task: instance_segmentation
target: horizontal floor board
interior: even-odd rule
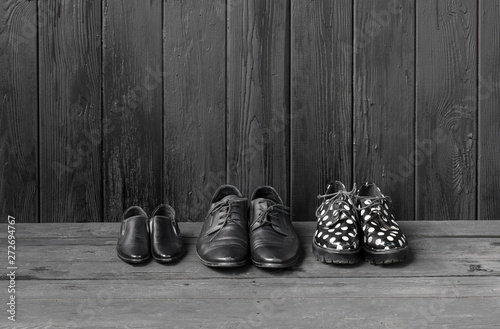
[[[187,251],[185,257],[175,264],[162,265],[152,261],[144,265],[132,266],[121,261],[116,255],[116,241],[104,238],[85,240],[70,239],[73,244],[46,245],[42,243],[48,240],[18,241],[17,252],[18,279],[25,279],[149,279],[176,279],[187,278],[191,279],[229,277],[238,278],[285,276],[290,277],[348,277],[354,273],[359,277],[414,277],[437,276],[500,276],[500,238],[469,239],[465,238],[436,238],[410,237],[411,253],[410,258],[406,263],[381,266],[377,266],[366,263],[354,265],[327,265],[316,261],[312,254],[310,242],[302,245],[303,259],[298,265],[291,269],[274,271],[258,269],[250,265],[234,269],[212,269],[201,264],[196,255],[195,244],[186,245]]]
[[[134,266],[124,263],[115,255],[119,223],[35,224],[16,224],[16,262],[17,320],[15,324],[0,322],[0,328],[136,328],[140,327],[157,328],[252,328],[257,327],[326,328],[337,327],[360,328],[420,328],[424,327],[493,328],[500,322],[500,229],[496,222],[461,222],[402,222],[401,226],[409,238],[412,253],[409,260],[401,264],[379,266],[363,263],[347,266],[326,265],[315,260],[311,251],[311,240],[316,223],[297,222],[296,226],[303,243],[303,259],[296,267],[283,270],[263,270],[249,264],[237,269],[213,269],[200,264],[195,252],[196,238],[202,223],[180,223],[187,250],[185,257],[175,264],[163,265],[152,261],[144,265]],[[0,247],[6,249],[7,226],[2,224]],[[0,282],[7,283],[5,275]]]
[[[494,328],[498,325],[500,297],[444,298],[437,297],[425,298],[382,298],[378,297],[352,298],[285,298],[268,299],[257,298],[241,299],[145,299],[103,300],[87,299],[59,300],[40,302],[40,300],[20,300],[18,304],[19,310],[17,321],[19,328],[37,326],[76,328],[122,328],[251,328],[257,327],[272,328],[330,328],[334,327],[359,328],[423,328],[427,327],[452,328]],[[10,325],[9,328],[18,328]]]
[[[26,301],[31,300],[58,300],[62,301],[80,299],[108,300],[175,299],[208,299],[274,299],[279,298],[294,299],[317,298],[321,299],[330,298],[340,299],[345,298],[461,298],[500,297],[500,277],[446,277],[424,278],[360,278],[356,277],[348,278],[286,278],[274,277],[272,278],[256,278],[236,280],[225,278],[192,280],[188,279],[170,280],[97,280],[93,281],[83,280],[65,280],[22,281],[19,285],[19,298]]]

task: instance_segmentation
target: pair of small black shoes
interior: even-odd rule
[[[161,263],[167,263],[176,261],[181,258],[185,250],[180,235],[180,231],[175,216],[175,212],[173,208],[165,204],[161,204],[154,210],[150,219],[142,208],[137,206],[133,206],[127,209],[124,213],[117,245],[117,254],[119,258],[128,263],[135,264],[147,261],[152,255],[155,260]]]
[[[352,191],[347,191],[345,187],[341,182],[336,181],[327,187],[326,193],[317,197],[323,200],[316,212],[317,227],[313,240],[312,248],[316,259],[326,263],[345,264],[353,264],[360,261],[363,253],[367,261],[374,264],[385,264],[396,263],[405,261],[409,254],[409,247],[407,239],[400,229],[391,212],[391,199],[383,195],[378,187],[373,183],[364,183],[357,192],[355,186]]]
[[[263,186],[256,189],[252,196],[249,209],[247,199],[243,197],[239,190],[231,185],[223,185],[218,188],[211,201],[211,206],[200,233],[196,248],[198,257],[204,265],[212,267],[237,267],[245,265],[248,260],[249,250],[253,264],[258,267],[271,268],[285,268],[294,266],[298,262],[300,255],[300,241],[295,231],[290,218],[289,208],[284,205],[282,200],[273,187]]]

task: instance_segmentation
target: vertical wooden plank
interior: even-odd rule
[[[226,182],[225,84],[226,33],[225,28],[226,7],[224,1],[202,1],[173,0],[164,2],[164,69],[166,73],[164,91],[164,168],[166,201],[174,207],[182,220],[202,221],[206,215],[212,195],[217,187]]]
[[[82,1],[72,0],[63,1],[39,1],[39,52],[40,164],[40,222],[81,222],[102,220],[101,97],[101,2],[97,0]]]
[[[477,65],[476,47],[477,41],[477,2],[472,0],[455,1],[449,0],[416,1],[417,28],[416,53],[416,125],[417,143],[425,144],[429,151],[418,153],[416,161],[416,206],[417,220],[464,220],[475,219],[476,175],[476,106],[468,100],[476,97]]]
[[[0,1],[0,141],[0,168],[2,168],[0,178],[0,221],[5,222],[8,215],[15,217],[17,222],[38,222],[38,179],[37,175],[38,155],[38,141],[37,136],[38,128],[37,87],[37,27],[36,2],[31,2],[19,0]]]
[[[500,149],[498,145],[500,138],[500,118],[499,114],[500,102],[500,2],[493,0],[484,0],[479,2],[480,9],[479,14],[480,29],[479,34],[479,80],[478,99],[479,111],[478,134],[479,138],[478,149],[479,154],[478,169],[478,220],[499,220],[500,202],[498,202],[498,194],[500,183],[500,174],[498,167],[500,156]],[[471,98],[468,102],[474,104],[476,98]]]
[[[349,188],[352,183],[352,2],[347,0],[337,1],[292,1],[291,44],[291,83],[292,87],[291,104],[291,195],[293,211],[296,215],[295,220],[315,220],[314,212],[318,202],[316,196],[324,191],[328,182],[335,179],[343,181]]]
[[[414,219],[414,190],[415,158],[414,145],[414,45],[415,39],[414,24],[414,1],[390,1],[384,0],[368,1],[356,0],[355,4],[354,25],[354,136],[355,140],[354,159],[354,180],[360,184],[366,181],[373,181],[381,188],[384,194],[392,198],[396,219]]]
[[[104,189],[105,219],[109,221],[119,221],[124,210],[132,205],[140,205],[149,213],[162,202],[163,148],[163,126],[162,89],[163,85],[162,52],[162,4],[161,0],[144,2],[128,1],[116,1],[104,0],[103,5],[103,42],[104,46],[103,59],[103,93],[104,106],[103,125],[104,147]]]
[[[289,0],[260,0],[254,1],[228,0],[227,69],[227,109],[228,177],[229,182],[241,188],[243,194],[250,196],[258,186],[266,184],[275,187],[283,199],[288,201],[288,194],[290,135],[289,119],[290,115],[289,101],[290,97],[289,68]]]

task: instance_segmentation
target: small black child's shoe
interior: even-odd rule
[[[151,254],[150,251],[150,243],[148,223],[148,217],[145,211],[141,208],[137,206],[132,206],[124,212],[119,236],[117,244],[117,254],[119,258],[128,263],[134,264],[141,263],[149,259]]]

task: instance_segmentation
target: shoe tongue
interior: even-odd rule
[[[235,195],[228,195],[226,196],[219,201],[220,202],[224,202],[229,200],[236,199],[239,197]]]
[[[271,200],[263,198],[257,198],[252,201],[252,202],[254,209],[254,213],[258,216],[263,212],[267,210],[268,208],[269,207],[275,204],[275,202]]]

